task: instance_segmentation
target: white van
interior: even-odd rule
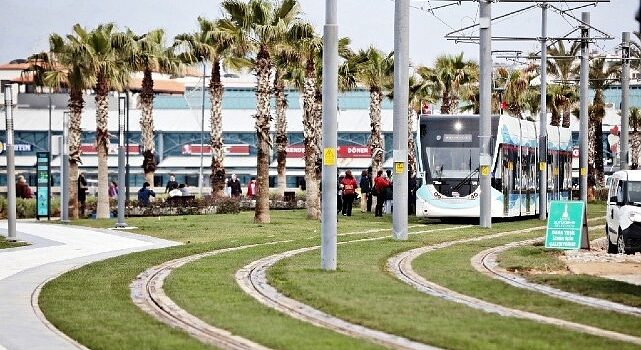
[[[641,170],[623,170],[613,174],[609,180],[609,188],[606,217],[606,236],[608,240],[608,253],[630,254],[641,250]]]

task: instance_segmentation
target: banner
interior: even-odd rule
[[[224,154],[231,156],[243,156],[250,155],[250,146],[246,144],[232,144],[228,145],[224,145]],[[202,150],[200,144],[187,144],[182,146],[182,154],[186,155],[190,155],[211,154],[211,146],[206,144],[202,146]]]
[[[83,155],[93,155],[97,154],[97,148],[95,144],[81,144],[80,149]],[[129,144],[129,154],[141,154],[141,149],[140,145],[136,144]],[[118,144],[113,143],[108,145],[108,155],[118,155]]]
[[[336,147],[336,154],[338,158],[371,158],[372,154],[368,146],[362,146],[344,145]],[[290,158],[303,158],[305,153],[305,148],[303,144],[296,144],[294,145],[289,145],[286,147],[287,157]]]

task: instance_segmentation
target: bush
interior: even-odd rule
[[[222,198],[215,201],[215,205],[217,209],[215,213],[224,214],[236,214],[240,213],[240,201],[236,199],[232,198]]]

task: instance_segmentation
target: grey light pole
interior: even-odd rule
[[[492,223],[491,200],[491,184],[490,171],[492,163],[491,136],[491,100],[492,78],[491,37],[491,0],[479,0],[480,47],[480,105],[479,128],[479,147],[480,155],[479,159],[480,187],[480,226],[486,228],[490,228]]]
[[[621,91],[622,95],[621,104],[621,125],[620,148],[620,167],[623,171],[629,169],[629,94],[630,72],[630,32],[622,32],[622,62],[621,85]],[[632,161],[636,164],[639,161],[636,159]]]
[[[322,84],[323,102],[323,118],[322,122],[323,136],[322,198],[321,247],[321,268],[327,271],[336,270],[337,264],[337,167],[336,163],[337,131],[337,106],[338,84],[338,36],[337,13],[337,0],[326,0],[325,19],[323,42],[323,80]]]
[[[394,39],[394,93],[393,116],[393,154],[394,168],[393,185],[394,189],[393,194],[393,238],[397,240],[406,240],[408,236],[408,203],[407,199],[408,187],[407,153],[408,147],[408,125],[407,121],[409,90],[409,0],[395,0]]]
[[[201,140],[200,153],[199,182],[199,193],[202,198],[203,195],[203,185],[204,181],[203,176],[204,149],[204,131],[205,109],[205,90],[206,68],[204,58],[201,56],[203,67],[203,71],[202,96],[201,119],[201,131],[200,138]]]
[[[62,154],[60,166],[61,180],[61,223],[69,223],[69,192],[70,188],[69,169],[69,146],[68,139],[69,129],[68,125],[69,121],[69,111],[63,111],[63,131],[61,152]]]
[[[6,142],[7,172],[7,206],[8,232],[7,241],[16,241],[16,195],[15,170],[14,147],[13,103],[12,96],[12,89],[11,85],[7,84],[4,91],[6,123]]]
[[[125,161],[126,163],[125,154],[125,137],[124,135],[125,131],[126,109],[126,97],[122,96],[118,96],[118,107],[119,105],[118,114],[119,136],[118,161],[118,220],[114,227],[119,228],[125,228],[127,225],[124,220],[125,216],[125,210],[126,194],[123,189],[123,185],[125,181]]]
[[[588,90],[589,68],[589,44],[588,40],[589,36],[589,32],[590,12],[582,12],[581,37],[581,53],[580,76],[580,129],[579,133],[580,145],[580,169],[579,173],[580,185],[580,199],[587,204],[588,177]]]
[[[548,7],[547,3],[541,3],[542,12],[541,47],[541,55],[540,74],[541,78],[540,95],[539,140],[538,150],[539,156],[539,220],[547,220],[547,11]]]

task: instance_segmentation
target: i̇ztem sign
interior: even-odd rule
[[[587,227],[584,231],[585,224],[585,203],[581,201],[551,201],[546,233],[545,244],[546,248],[562,249],[571,250],[580,249],[582,245],[582,235],[584,232],[587,236]],[[584,240],[588,240],[586,236]]]

